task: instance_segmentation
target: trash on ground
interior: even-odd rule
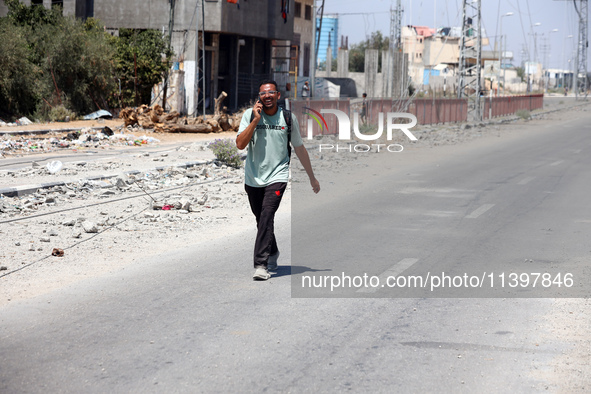
[[[87,115],[82,118],[85,120],[95,120],[101,118],[112,118],[113,116],[111,113],[105,110],[100,110],[93,113]]]
[[[63,249],[58,248],[54,248],[52,252],[52,256],[61,257],[65,256],[64,255],[64,253]]]

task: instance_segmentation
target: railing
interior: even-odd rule
[[[515,114],[516,111],[521,110],[527,110],[531,111],[535,109],[543,108],[543,94],[536,94],[538,95],[520,96],[494,97],[490,98],[484,98],[483,115],[483,119],[488,119],[492,116],[493,118],[496,117]]]

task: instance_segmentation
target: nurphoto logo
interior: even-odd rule
[[[351,140],[351,122],[349,116],[342,111],[334,109],[321,109],[319,112],[307,107],[303,108],[311,112],[303,112],[313,118],[308,120],[307,127],[307,139],[313,139],[313,120],[317,123],[320,129],[325,129],[328,133],[328,126],[326,121],[322,114],[332,114],[336,115],[338,123],[338,140]],[[401,131],[408,137],[410,141],[416,141],[417,139],[409,129],[413,128],[417,123],[417,119],[415,115],[407,113],[396,113],[390,112],[386,114],[386,137],[387,141],[392,141],[394,131]],[[369,152],[374,146],[379,153],[381,148],[385,147],[388,152],[402,152],[403,146],[399,144],[359,144],[342,146],[331,144],[319,144],[319,151],[326,151],[333,150],[337,152],[341,151],[356,152]],[[376,133],[372,134],[365,134],[360,132],[359,127],[359,115],[356,111],[353,116],[353,133],[356,138],[363,141],[376,141],[381,138],[384,132],[384,113],[379,113],[378,118],[378,129]],[[409,119],[411,123],[394,123],[395,120],[400,118]]]

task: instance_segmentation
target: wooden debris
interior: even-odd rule
[[[222,102],[227,95],[224,91],[216,100],[215,104],[216,112],[214,116],[206,116],[205,122],[202,117],[181,117],[179,112],[173,111],[167,114],[159,104],[152,107],[145,105],[135,108],[125,108],[121,110],[119,116],[124,122],[125,126],[132,126],[137,124],[146,129],[152,129],[156,132],[185,132],[204,133],[228,131],[238,131],[239,126],[243,111],[230,115],[226,114],[227,107],[221,107]]]

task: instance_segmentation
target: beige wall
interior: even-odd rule
[[[432,67],[442,63],[459,63],[459,38],[453,37],[438,37],[432,36],[425,40],[425,47],[423,55],[425,67]]]

